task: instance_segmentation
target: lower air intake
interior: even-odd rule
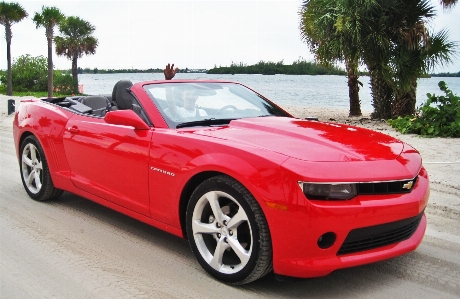
[[[419,226],[423,213],[423,211],[420,215],[407,219],[385,224],[351,230],[338,252],[337,255],[343,255],[363,251],[380,247],[396,243],[410,238]]]

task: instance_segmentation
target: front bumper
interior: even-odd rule
[[[336,270],[380,261],[401,255],[416,249],[422,241],[427,224],[424,212],[429,196],[429,184],[427,172],[422,167],[417,182],[410,193],[402,194],[374,195],[366,196],[362,195],[348,201],[317,201],[307,200],[301,191],[295,192],[290,192],[290,202],[287,207],[287,211],[268,209],[266,211],[272,237],[274,273],[281,275],[304,278],[325,276]],[[385,242],[369,247],[363,246],[351,251],[343,251],[342,246],[350,232],[355,230],[370,234],[372,240],[373,227],[386,228],[401,221],[408,225],[412,225],[410,232],[404,231],[406,236]],[[333,244],[326,248],[320,248],[317,240],[326,233],[332,233],[335,237]]]
[[[414,234],[407,240],[397,243],[374,249],[346,255],[335,255],[313,258],[292,258],[294,259],[285,258],[278,261],[274,267],[276,273],[281,275],[304,278],[325,276],[338,269],[347,268],[385,260],[391,258],[407,253],[416,249],[422,240],[426,227],[426,216],[423,215],[419,225]]]

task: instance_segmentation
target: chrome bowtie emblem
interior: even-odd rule
[[[411,189],[413,185],[413,181],[409,181],[409,182],[403,185],[402,188],[409,190]]]

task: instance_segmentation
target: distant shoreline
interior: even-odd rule
[[[178,73],[195,74],[200,74],[219,75],[223,74],[232,75],[295,75],[293,76],[301,75],[334,76],[338,75],[342,76],[346,76],[346,74],[298,74],[276,73],[271,74],[255,73],[210,73],[205,70],[203,71],[197,70],[195,71],[178,71]],[[85,72],[79,73],[79,75],[83,74],[87,75],[88,74],[92,75],[105,74],[133,74],[152,73],[156,73],[160,74],[164,72],[161,70],[156,71],[144,70],[138,70],[134,69],[132,70],[101,70],[96,73],[92,72]],[[428,76],[424,76],[419,78],[428,78],[432,77],[441,78],[456,78],[456,77],[460,78],[460,72],[458,73],[449,73],[429,74]],[[366,76],[370,76],[364,72],[360,74],[361,77]],[[62,70],[65,72],[66,70]]]

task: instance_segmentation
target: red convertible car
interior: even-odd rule
[[[155,81],[132,84],[128,79],[117,82],[111,95],[23,100],[15,115],[13,127],[21,178],[26,191],[33,200],[43,201],[56,198],[66,191],[84,197],[175,235],[188,239],[192,250],[201,266],[214,277],[229,284],[244,284],[255,280],[273,271],[276,275],[304,278],[324,276],[336,270],[383,260],[415,250],[422,240],[426,226],[424,211],[429,197],[429,180],[419,153],[409,145],[389,136],[370,130],[340,124],[295,118],[260,94],[238,83],[225,81],[194,80]]]

